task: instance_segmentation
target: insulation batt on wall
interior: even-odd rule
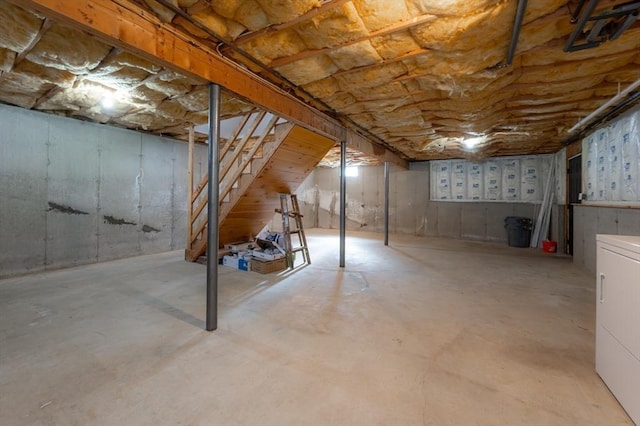
[[[640,109],[623,116],[606,127],[599,129],[583,139],[582,159],[583,165],[583,191],[586,195],[586,203],[593,202],[630,202],[635,205],[640,199]]]
[[[545,184],[544,180],[554,155],[539,155],[537,156],[511,157],[498,157],[482,162],[469,162],[465,160],[440,160],[431,162],[431,180],[436,183],[432,186],[431,200],[463,201],[497,201],[520,202],[541,202]]]

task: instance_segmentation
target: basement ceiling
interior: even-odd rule
[[[618,39],[606,42],[598,47],[567,53],[562,50],[575,26],[571,21],[571,11],[578,3],[555,0],[532,1],[527,5],[512,64],[505,63],[518,1],[328,0],[218,0],[114,0],[116,4],[140,14],[151,13],[181,32],[215,48],[217,52],[256,73],[409,160],[532,154],[558,151],[573,125],[640,77],[640,26],[636,20]],[[202,124],[207,121],[208,97],[207,82],[185,76],[107,44],[90,35],[0,0],[0,101],[14,105],[172,136],[185,139],[189,124]],[[222,116],[231,117],[249,112],[255,107],[231,93],[223,91]],[[624,2],[602,1],[595,10],[605,10]],[[462,142],[472,138],[480,143],[473,150],[465,149]],[[106,94],[112,96],[113,105],[107,109],[101,103]]]

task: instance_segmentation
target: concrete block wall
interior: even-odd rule
[[[186,238],[187,143],[117,128],[0,105],[0,237],[0,277],[183,248]],[[194,175],[197,182],[206,170],[206,147],[198,146]]]
[[[474,203],[448,202],[430,201],[427,208],[427,231],[425,235],[474,240],[500,242],[507,242],[507,232],[504,227],[504,219],[508,216],[517,216],[529,218],[535,220],[539,214],[540,205],[525,203],[478,202]],[[563,242],[564,238],[564,205],[553,205],[550,238],[558,242],[558,252],[564,252]]]
[[[402,170],[392,167],[390,177],[390,232],[426,236],[433,236],[486,241],[507,242],[507,232],[504,228],[504,217],[509,216],[537,217],[539,205],[524,203],[481,202],[477,203],[445,202],[429,201],[429,169],[427,163],[415,163],[410,170]],[[347,177],[347,230],[384,231],[384,166],[359,167],[359,177]],[[335,229],[339,229],[339,169],[318,168],[297,191],[305,219],[305,226]],[[559,242],[559,250],[564,250],[560,243],[563,239],[563,205],[555,205],[552,212],[552,238]],[[279,230],[279,216],[275,216],[272,229]]]
[[[596,271],[596,234],[631,235],[640,236],[640,210],[636,208],[621,208],[580,205],[574,205],[574,235],[573,262],[595,275]]]

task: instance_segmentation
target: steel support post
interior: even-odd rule
[[[389,161],[385,161],[384,166],[384,171],[385,189],[384,193],[385,198],[384,213],[384,245],[388,247],[389,233],[389,197],[390,165]]]
[[[206,302],[206,331],[212,331],[217,329],[218,276],[218,255],[219,237],[218,233],[219,215],[219,148],[220,126],[220,86],[216,84],[210,84],[209,89],[208,164],[208,174],[209,178],[208,185],[207,226],[207,241]]]
[[[340,177],[340,255],[339,266],[343,268],[345,264],[346,230],[346,141],[341,141]]]

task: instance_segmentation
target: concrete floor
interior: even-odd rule
[[[30,425],[552,425],[627,425],[632,423],[594,371],[594,280],[566,259],[537,251],[476,242],[391,236],[391,247],[384,248],[378,234],[350,234],[347,244],[347,269],[338,271],[337,233],[317,230],[309,233],[313,264],[288,275],[262,275],[221,267],[219,331],[203,332],[205,267],[182,261],[182,251],[153,255],[4,280],[0,282],[0,425]]]

